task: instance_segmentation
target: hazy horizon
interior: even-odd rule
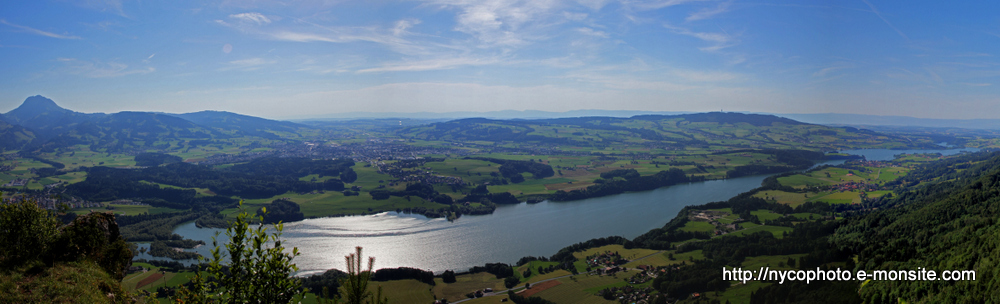
[[[949,119],[1000,119],[1000,91],[996,89],[1000,27],[991,14],[998,6],[992,3],[887,2],[866,0],[803,5],[794,1],[755,2],[674,0],[662,1],[482,1],[448,0],[365,2],[341,1],[215,1],[192,3],[157,3],[108,0],[0,3],[0,54],[6,61],[0,76],[0,109],[15,109],[27,96],[44,95],[66,108],[82,112],[148,111],[177,113],[216,110],[277,119],[291,119],[357,112],[443,113],[452,112],[609,110],[687,112],[729,111],[795,114],[812,113],[845,113]]]

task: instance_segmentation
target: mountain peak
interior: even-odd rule
[[[7,113],[8,116],[25,117],[35,117],[47,112],[73,112],[59,106],[52,100],[40,95],[38,95],[29,97],[17,108]]]

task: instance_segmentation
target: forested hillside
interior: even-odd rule
[[[833,241],[836,246],[857,253],[858,269],[875,270],[914,270],[920,267],[933,270],[976,270],[976,281],[872,281],[860,289],[861,296],[869,302],[894,302],[898,299],[906,299],[911,303],[979,303],[996,302],[1000,288],[1000,217],[1000,155],[994,153],[991,158],[982,161],[972,156],[927,166],[924,170],[902,181],[911,183],[934,178],[939,180],[903,192],[893,200],[899,207],[875,212],[850,219],[847,224],[838,229]]]

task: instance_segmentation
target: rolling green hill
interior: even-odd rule
[[[928,147],[934,144],[929,140],[913,140],[855,128],[838,128],[809,124],[770,115],[713,112],[709,113],[674,115],[647,115],[628,118],[602,117],[588,117],[532,120],[495,120],[480,118],[464,119],[405,128],[398,132],[399,136],[429,140],[504,142],[593,147],[627,146],[633,145],[683,149],[688,147],[711,148],[721,147],[736,148],[806,148],[816,150],[832,150],[857,147],[881,148]]]
[[[221,111],[203,111],[199,112],[179,114],[170,114],[190,121],[203,126],[214,128],[224,131],[233,132],[237,135],[246,136],[254,136],[275,139],[281,138],[276,132],[296,133],[303,128],[312,128],[308,126],[290,122],[272,120],[256,117]]]
[[[75,145],[90,145],[92,150],[97,149],[112,151],[120,151],[139,148],[165,148],[170,146],[172,142],[187,140],[207,140],[230,137],[221,132],[198,125],[184,119],[164,114],[143,112],[118,112],[92,122],[83,123],[66,132],[55,137],[41,145],[42,150],[48,150]]]
[[[18,150],[28,144],[35,139],[35,135],[32,131],[17,125],[13,125],[0,121],[0,151],[14,150]]]

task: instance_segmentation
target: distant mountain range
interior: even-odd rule
[[[98,113],[81,113],[60,107],[52,100],[39,95],[27,98],[19,107],[0,116],[0,149],[11,150],[27,148],[47,150],[79,144],[85,144],[110,150],[118,150],[171,145],[166,141],[200,141],[238,136],[253,136],[267,138],[281,138],[277,133],[296,133],[299,129],[312,127],[296,123],[272,120],[227,112],[213,111],[179,114],[171,114],[148,112],[122,112],[110,114]]]
[[[630,117],[640,115],[668,115],[689,114],[695,112],[673,111],[600,110],[576,110],[564,112],[554,112],[529,110],[525,111],[506,110],[504,111],[476,112],[446,112],[442,113],[424,112],[409,113],[393,112],[356,112],[332,114],[321,117],[293,120],[305,123],[324,121],[339,121],[365,119],[382,119],[401,118],[431,120],[435,122],[466,118],[515,119],[537,119],[587,117]],[[1000,130],[1000,119],[941,119],[919,118],[903,116],[888,116],[857,114],[824,113],[818,114],[789,114],[758,112],[739,112],[737,113],[774,115],[812,124],[862,126],[903,126],[945,128],[988,129]]]
[[[816,124],[833,125],[889,126],[901,126],[945,128],[984,129],[989,129],[993,130],[1000,129],[1000,119],[940,119],[918,118],[902,116],[890,116],[851,114],[824,113],[826,114],[774,114],[774,115]]]
[[[466,142],[511,142],[542,146],[551,144],[590,147],[603,147],[607,149],[638,144],[653,148],[674,149],[723,147],[741,149],[774,148],[811,148],[819,150],[833,150],[861,146],[876,146],[884,148],[935,148],[935,144],[925,139],[919,141],[852,127],[832,127],[806,123],[772,115],[725,112],[668,115],[639,115],[626,118],[618,117],[583,117],[540,119],[517,119],[501,120],[482,118],[468,118],[400,128],[397,134],[404,138]]]
[[[953,119],[927,119],[907,117],[848,114],[756,114],[725,112],[696,113],[680,112],[581,110],[562,112],[530,111],[460,112],[436,113],[385,113],[361,112],[338,114],[319,119],[298,120],[302,123],[274,120],[220,111],[207,111],[179,114],[145,112],[95,113],[82,113],[60,107],[52,100],[39,95],[29,97],[17,108],[0,116],[0,150],[15,150],[27,148],[48,150],[78,144],[86,144],[109,150],[164,147],[172,145],[166,141],[203,142],[207,140],[247,136],[274,139],[296,136],[301,129],[319,127],[344,127],[362,121],[377,125],[411,128],[429,124],[444,128],[477,122],[468,118],[476,118],[509,121],[509,126],[516,125],[518,121],[545,124],[572,124],[592,128],[591,122],[628,119],[632,121],[664,120],[668,116],[681,117],[688,122],[709,122],[724,123],[745,122],[758,127],[758,121],[777,122],[787,125],[807,123],[827,125],[896,126],[913,126],[943,128],[1000,129],[1000,119],[957,120]],[[411,133],[438,137],[442,136],[458,139],[470,134],[457,133],[445,134],[439,131]],[[446,122],[459,120],[451,125]]]

